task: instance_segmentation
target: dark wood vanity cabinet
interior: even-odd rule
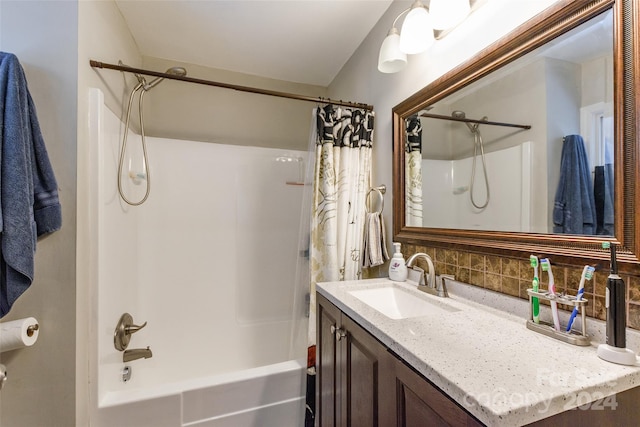
[[[386,425],[380,423],[380,408],[386,406],[379,401],[388,398],[381,388],[381,379],[386,356],[386,348],[332,304],[318,294],[317,319],[317,402],[319,426],[373,426]]]
[[[447,396],[412,369],[370,334],[318,293],[317,298],[317,418],[319,427],[348,426],[356,427],[377,426],[383,427],[392,426],[477,426],[482,425]]]

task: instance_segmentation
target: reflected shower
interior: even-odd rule
[[[149,195],[151,187],[150,178],[150,171],[147,154],[144,128],[143,111],[143,102],[144,94],[164,80],[164,77],[158,77],[148,82],[144,76],[138,73],[134,73],[139,82],[131,92],[128,102],[124,132],[118,167],[118,191],[123,201],[132,206],[136,206],[140,205],[146,201]],[[134,96],[140,90],[138,106],[140,131],[141,133],[141,142],[143,154],[143,171],[140,173],[136,173],[130,170],[128,175],[136,185],[145,180],[146,186],[145,194],[142,199],[136,202],[130,201],[124,194],[122,187],[122,175],[130,120],[131,108]],[[166,74],[178,76],[186,76],[187,70],[182,67],[172,67],[166,70]]]
[[[483,141],[479,129],[480,123],[473,123],[467,122],[465,123],[474,137],[474,149],[471,175],[469,191],[470,196],[470,200],[473,206],[478,209],[481,210],[486,208],[490,199],[490,190],[486,165]],[[475,202],[473,193],[475,180],[476,162],[478,154],[478,148],[480,151],[484,175],[486,190],[486,199],[484,203],[480,205]],[[466,114],[462,111],[456,110],[451,113],[452,117],[456,119],[466,119]],[[483,121],[488,120],[486,116],[482,118]]]

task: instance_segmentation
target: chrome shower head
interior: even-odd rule
[[[183,67],[179,67],[175,66],[177,67],[172,67],[167,70],[165,74],[169,74],[177,76],[186,76],[187,72],[185,68]],[[165,78],[161,77],[157,77],[149,83],[144,85],[144,90],[146,91],[154,87],[161,82]]]
[[[451,113],[452,117],[456,119],[464,119],[467,117],[466,116],[465,112],[458,110],[456,110]],[[474,124],[467,122],[465,123],[471,132],[473,133],[477,132],[478,124]]]

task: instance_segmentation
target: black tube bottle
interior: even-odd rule
[[[614,244],[610,244],[611,263],[610,267],[611,269],[610,274],[607,279],[606,294],[606,308],[607,312],[606,323],[606,343],[613,347],[622,348],[626,348],[626,289],[625,284],[621,277],[618,275],[616,257],[616,250]],[[603,244],[604,248],[608,244]]]

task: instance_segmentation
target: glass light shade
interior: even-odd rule
[[[401,52],[399,48],[400,38],[397,29],[392,28],[382,43],[379,54],[378,69],[380,72],[387,73],[393,73],[398,72],[405,68],[407,61],[407,57],[405,53]]]
[[[433,28],[430,15],[420,2],[415,2],[411,10],[406,16],[402,26],[400,38],[400,50],[407,54],[416,54],[426,51],[432,45],[435,40],[433,32]]]
[[[430,2],[429,9],[434,29],[439,30],[445,30],[454,27],[464,20],[470,12],[470,4],[469,0],[431,0]]]

